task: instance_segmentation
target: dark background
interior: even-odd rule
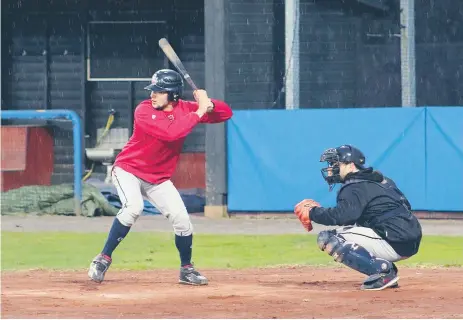
[[[109,108],[118,111],[113,127],[132,128],[133,108],[149,95],[143,88],[148,81],[88,81],[87,58],[91,57],[89,70],[91,78],[150,78],[153,72],[170,65],[156,45],[160,37],[167,37],[197,84],[205,87],[205,44],[204,0],[134,1],[101,0],[95,1],[61,0],[36,1],[4,0],[2,6],[2,109],[73,109],[83,118],[87,147],[96,142],[96,130],[106,124]],[[299,13],[300,25],[300,108],[388,107],[401,105],[399,0],[301,0]],[[225,11],[225,100],[235,109],[284,108],[283,78],[284,72],[284,0],[228,0]],[[417,104],[421,106],[439,105],[454,106],[463,104],[461,75],[463,71],[463,2],[453,0],[415,0]],[[72,136],[66,127],[55,127],[55,180],[61,182],[72,176]],[[203,153],[205,149],[204,126],[199,126],[188,138],[184,148],[184,153]],[[122,21],[141,21],[150,23],[127,24]],[[191,98],[191,90],[186,86],[185,98]],[[114,21],[119,23],[95,23],[95,21]]]

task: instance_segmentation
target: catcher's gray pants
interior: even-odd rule
[[[151,202],[172,224],[175,234],[182,236],[187,236],[193,233],[193,228],[185,205],[178,191],[171,181],[168,180],[160,184],[152,184],[141,179],[119,167],[115,166],[112,172],[112,180],[117,190],[122,206],[117,215],[118,220],[125,226],[132,226],[142,213],[144,208],[144,198]]]
[[[348,242],[354,243],[359,245],[363,247],[373,255],[380,258],[393,262],[401,260],[405,258],[396,253],[394,249],[372,229],[363,227],[353,226],[349,226],[336,229],[336,233],[344,238]]]

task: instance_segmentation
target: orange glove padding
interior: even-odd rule
[[[315,207],[322,207],[319,203],[314,200],[310,199],[304,199],[304,200],[298,203],[295,207],[294,211],[296,215],[306,230],[309,232],[313,229],[309,214],[310,214],[310,210]]]

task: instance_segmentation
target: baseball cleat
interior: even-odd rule
[[[398,282],[397,281],[396,283],[390,286],[389,288],[395,289],[400,287],[399,286]]]
[[[110,257],[102,254],[98,254],[93,260],[91,264],[88,272],[88,276],[89,276],[91,280],[96,282],[101,283],[104,279],[105,274],[111,264],[112,260]]]
[[[390,287],[393,288],[398,288],[398,283],[399,277],[397,273],[396,268],[391,268],[390,272],[377,274],[371,276],[367,278],[361,287],[361,290],[376,291],[382,290]]]
[[[188,265],[190,266],[185,266],[180,268],[180,274],[179,283],[183,284],[194,285],[207,285],[208,283],[208,279],[202,275],[197,271],[196,271],[192,265]]]

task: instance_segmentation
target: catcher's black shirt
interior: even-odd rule
[[[369,168],[348,175],[337,195],[337,205],[332,208],[315,207],[310,212],[310,221],[324,225],[354,225],[370,228],[387,241],[398,254],[404,257],[412,256],[418,252],[422,236],[421,226],[418,220],[411,212],[411,205],[392,180],[384,176],[379,172]]]

